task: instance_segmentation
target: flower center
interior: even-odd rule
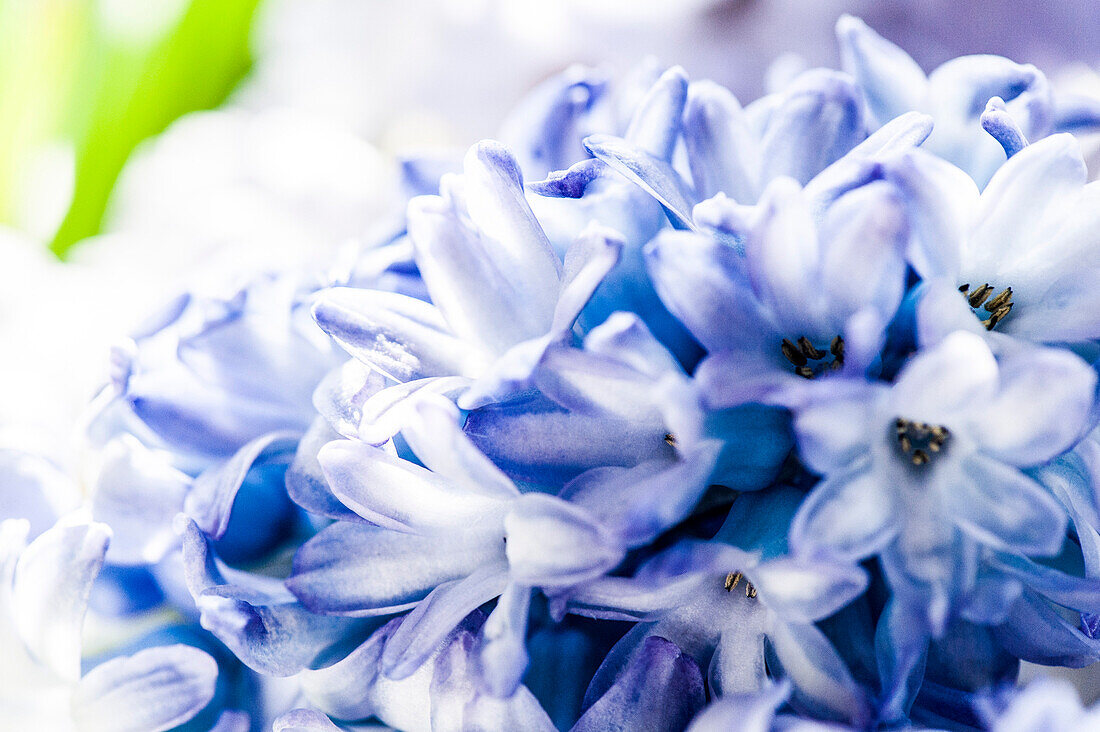
[[[824,351],[817,348],[804,336],[799,338],[796,344],[785,338],[781,344],[781,351],[783,355],[794,367],[794,372],[798,375],[808,379],[813,379],[831,370],[837,370],[843,366],[844,360],[844,342],[842,336],[838,335],[832,340],[828,351]],[[830,353],[833,358],[829,360]]]
[[[742,572],[739,571],[735,572],[730,572],[726,577],[724,583],[724,589],[728,592],[732,592],[738,585],[743,578]],[[756,589],[752,583],[746,580],[745,587],[745,596],[750,599],[756,597],[757,593]]]
[[[1002,290],[990,299],[995,288],[987,283],[970,292],[970,283],[961,285],[958,289],[967,299],[968,303],[987,330],[991,331],[1009,314],[1013,307],[1012,294],[1012,288],[1008,287]]]
[[[895,429],[898,446],[902,453],[910,460],[913,465],[920,466],[930,463],[932,457],[943,450],[950,438],[950,432],[946,427],[907,420],[899,417],[895,421]]]

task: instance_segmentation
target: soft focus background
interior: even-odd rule
[[[766,90],[769,74],[787,75],[807,65],[837,63],[832,27],[840,12],[855,12],[930,68],[959,53],[992,52],[1035,63],[1075,91],[1100,90],[1090,65],[1100,58],[1100,3],[1090,0],[1041,3],[1019,0],[679,0],[675,2],[608,0],[152,0],[0,0],[0,341],[4,349],[0,428],[19,441],[67,434],[106,371],[108,346],[185,282],[214,282],[246,267],[288,267],[316,260],[400,210],[393,156],[405,151],[464,146],[495,133],[510,107],[534,84],[575,61],[622,72],[650,57],[685,66],[693,78],[710,77],[732,88],[745,102]]]

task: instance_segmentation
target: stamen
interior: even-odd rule
[[[959,287],[959,291],[966,297],[968,303],[975,311],[985,328],[991,331],[1009,314],[1013,306],[1012,296],[1013,292],[1011,287],[1006,288],[990,299],[990,295],[994,290],[993,286],[987,283],[972,292],[969,291],[970,284],[965,284]],[[978,313],[983,309],[989,316],[984,318]]]
[[[895,433],[900,451],[905,455],[909,457],[909,461],[915,466],[922,466],[930,463],[933,455],[942,452],[950,438],[950,432],[946,427],[908,420],[899,417],[894,421]]]
[[[989,284],[985,284],[969,295],[968,300],[970,306],[975,308],[981,306],[983,303],[993,291],[993,287]]]
[[[737,587],[743,577],[742,572],[739,571],[735,572],[730,572],[726,577],[724,583],[724,588],[728,593]],[[757,597],[757,591],[752,583],[746,581],[745,595],[749,599]]]
[[[665,443],[674,448],[677,446],[677,440],[674,434],[670,433],[666,433],[664,437]]]
[[[808,359],[818,360],[823,358],[825,356],[825,352],[821,351],[814,347],[810,341],[805,336],[798,338],[798,344],[801,351]]]
[[[781,346],[781,352],[791,363],[797,367],[805,366],[807,362],[806,356],[799,350],[787,339],[783,339]]]
[[[838,370],[844,365],[844,342],[842,336],[838,335],[831,340],[828,352],[818,348],[805,336],[798,337],[796,344],[785,338],[781,342],[780,349],[783,356],[794,368],[794,373],[804,378],[811,379],[826,372]],[[826,360],[831,353],[832,361]]]

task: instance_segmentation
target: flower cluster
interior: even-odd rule
[[[1020,662],[1081,668],[1100,659],[1100,402],[1100,187],[1089,179],[1075,133],[1100,129],[1100,105],[1056,95],[1039,69],[990,55],[958,58],[926,75],[904,52],[852,17],[837,24],[844,70],[812,69],[745,107],[723,87],[650,65],[617,82],[578,67],[546,82],[502,126],[502,142],[480,141],[460,159],[408,159],[402,168],[410,197],[402,223],[313,272],[256,276],[224,295],[185,294],[114,351],[111,380],[95,401],[88,424],[87,503],[22,549],[27,524],[0,523],[0,641],[21,648],[18,683],[44,684],[34,695],[76,729],[166,729],[195,717],[186,729],[356,730],[378,723],[401,730],[668,730],[1079,729],[1096,715],[1051,681],[1014,693]],[[79,675],[73,660],[88,597],[102,615],[156,621],[119,656]],[[27,455],[1,487],[25,502],[0,516],[58,513],[60,473],[28,469]]]

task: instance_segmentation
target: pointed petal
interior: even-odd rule
[[[338,522],[324,529],[300,548],[294,557],[294,569],[286,584],[290,591],[314,612],[370,616],[400,611],[419,601],[440,584],[465,577],[482,565],[502,561],[504,544],[488,546],[478,536],[471,540],[459,534],[445,537],[408,534],[365,525]]]
[[[322,468],[317,458],[318,453],[324,445],[340,437],[320,415],[299,443],[293,461],[286,471],[285,482],[288,496],[296,504],[312,514],[345,521],[363,521],[360,517],[344,505],[333,493],[323,473]]]
[[[11,593],[11,613],[17,632],[32,655],[43,665],[65,680],[74,681],[80,677],[81,639],[84,618],[92,585],[102,565],[111,533],[106,525],[97,523],[69,524],[63,521],[39,536],[26,547],[16,564]]]
[[[824,634],[811,624],[786,623],[777,621],[772,624],[767,637],[781,665],[781,675],[791,681],[793,702],[799,707],[849,720],[858,725],[866,721],[870,712],[864,692],[852,678],[845,664]]]
[[[868,577],[862,569],[855,565],[818,559],[784,557],[765,562],[751,570],[752,581],[766,605],[787,622],[812,623],[831,615],[860,595],[867,587]]]
[[[203,472],[195,480],[193,486],[184,503],[185,511],[195,519],[197,525],[214,540],[222,539],[228,528],[236,497],[248,473],[256,462],[264,458],[280,456],[285,460],[297,445],[298,437],[297,433],[277,432],[259,437],[242,446],[229,460]]]
[[[479,659],[484,684],[491,695],[503,699],[512,696],[520,685],[528,666],[529,660],[526,643],[530,602],[532,592],[530,586],[510,582],[498,600],[497,605],[487,619],[482,629],[482,638]]]
[[[588,136],[584,143],[589,152],[641,187],[660,202],[666,209],[672,221],[680,228],[693,229],[691,212],[698,199],[670,164],[623,139],[603,134]]]
[[[73,699],[73,718],[79,732],[161,732],[185,723],[205,707],[213,699],[218,671],[217,663],[207,653],[186,644],[145,649],[131,656],[111,659],[91,670],[79,681]]]
[[[608,530],[582,509],[557,498],[541,494],[528,494],[516,499],[504,521],[507,540],[505,548],[511,575],[516,581],[533,586],[549,587],[574,585],[598,577],[617,565],[625,553],[625,548]]]
[[[841,196],[829,209],[822,227],[822,251],[821,278],[829,303],[828,310],[838,322],[838,334],[850,316],[867,307],[873,308],[884,324],[892,318],[900,303],[905,289],[906,264],[902,255],[909,236],[908,220],[902,201],[892,186],[884,182],[876,182]]]
[[[529,310],[548,315],[552,312],[561,279],[561,263],[526,200],[520,171],[516,160],[502,144],[487,140],[472,146],[464,160],[465,203],[470,218],[481,235],[493,260],[517,287]]]
[[[267,675],[283,677],[295,674],[324,656],[329,649],[363,626],[363,621],[314,614],[297,601],[277,579],[228,569],[215,558],[207,540],[192,520],[181,514],[176,523],[183,540],[183,562],[187,586],[200,612],[200,623],[223,643],[249,668]]]
[[[669,309],[709,351],[761,349],[759,343],[772,329],[764,318],[760,306],[743,274],[744,260],[734,249],[708,236],[677,232],[665,232],[653,240],[645,250],[647,268],[662,300]]]
[[[851,469],[833,474],[817,485],[802,505],[792,522],[790,533],[791,544],[797,551],[809,553],[822,550],[841,558],[856,560],[875,554],[887,544],[897,532],[897,519],[895,507],[888,488],[880,476],[862,465],[857,465]]]
[[[483,604],[499,596],[507,586],[508,574],[506,566],[501,563],[486,563],[468,576],[439,585],[410,612],[386,644],[380,662],[381,671],[393,680],[409,676],[431,655],[464,618]]]
[[[648,461],[632,468],[598,468],[588,471],[569,483],[561,493],[562,498],[585,508],[603,524],[616,534],[626,547],[644,546],[686,517],[695,507],[705,491],[720,448],[720,444],[706,444],[683,454],[676,461],[656,460]]]
[[[335,287],[321,291],[315,298],[312,310],[316,323],[355,358],[373,367],[398,382],[431,376],[462,374],[469,368],[469,347],[451,332],[439,311],[431,305],[415,298],[388,292],[344,287]]]
[[[552,333],[563,334],[569,332],[578,316],[604,278],[619,261],[625,242],[619,233],[593,221],[579,235],[565,255],[561,292],[555,311]]]
[[[913,237],[908,254],[909,261],[924,279],[941,276],[954,280],[960,275],[961,257],[979,201],[979,191],[973,180],[962,170],[922,150],[913,150],[885,163],[884,168],[887,179],[898,187],[908,206]]]
[[[670,160],[679,135],[688,89],[688,82],[685,70],[675,65],[663,73],[639,103],[625,135],[629,142],[659,159]]]
[[[878,35],[861,20],[849,15],[843,15],[837,22],[836,31],[840,46],[843,69],[856,77],[872,114],[880,126],[903,113],[921,108],[927,90],[927,78],[919,66],[905,51]]]
[[[684,116],[684,137],[694,185],[698,196],[703,199],[709,199],[720,191],[739,203],[750,204],[756,202],[760,189],[757,177],[760,165],[758,149],[759,143],[751,131],[739,103],[727,89],[713,82],[704,81],[691,84]]]
[[[800,75],[786,91],[782,100],[770,117],[761,145],[761,183],[766,183],[780,177],[791,177],[804,186],[816,175],[850,151],[867,136],[856,86],[848,76],[831,70],[815,69]]]
[[[663,638],[651,636],[647,639],[609,690],[587,710],[570,732],[600,732],[613,729],[643,729],[655,732],[678,732],[684,729],[705,703],[706,694],[702,674],[695,661],[681,652],[677,646]]]
[[[443,530],[490,532],[499,531],[499,520],[505,508],[500,498],[458,484],[444,476],[434,473],[411,462],[391,455],[382,449],[351,440],[341,440],[326,444],[317,455],[325,476],[334,493],[345,505],[375,525],[398,532],[433,532]]]
[[[1035,249],[1035,242],[1048,239],[1050,223],[1047,213],[1059,210],[1079,192],[1087,178],[1087,172],[1077,141],[1068,133],[1048,137],[1031,144],[1004,164],[992,178],[982,194],[962,269],[963,278],[984,276],[993,280],[997,273],[1016,271]]]
[[[178,538],[172,528],[173,517],[183,509],[185,497],[191,486],[191,479],[129,436],[111,441],[102,451],[102,462],[91,500],[93,518],[112,527],[113,535],[108,555],[112,564],[129,565],[156,563],[177,544]]]

